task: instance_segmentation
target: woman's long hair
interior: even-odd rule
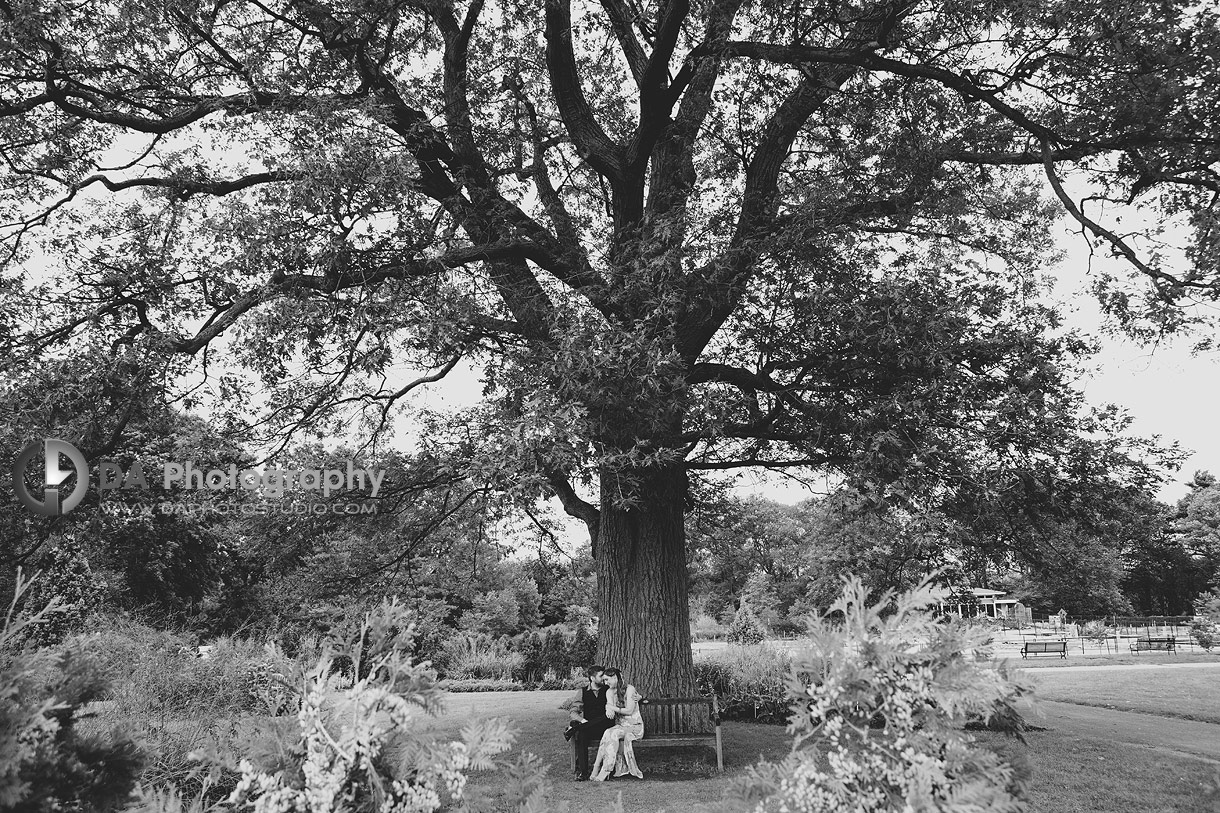
[[[621,708],[625,705],[626,695],[628,685],[626,681],[623,677],[621,671],[616,668],[611,667],[604,670],[604,676],[608,677],[614,675],[617,679],[617,684],[615,692],[616,696],[616,700],[615,705]]]

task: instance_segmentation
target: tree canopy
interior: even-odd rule
[[[930,489],[1005,494],[1016,483],[1042,494],[1065,475],[1056,448],[1089,429],[1069,385],[1073,359],[1085,349],[1036,298],[1056,216],[1066,211],[1097,245],[1124,258],[1147,285],[1099,279],[1105,306],[1136,331],[1179,327],[1193,317],[1182,305],[1220,292],[1216,220],[1220,38],[1215,11],[1184,2],[875,2],[471,0],[261,0],[34,2],[0,0],[0,152],[4,156],[3,361],[14,378],[33,377],[47,360],[85,351],[130,363],[152,386],[189,367],[205,379],[195,394],[270,436],[342,426],[355,411],[373,434],[412,391],[470,361],[485,370],[486,401],[463,422],[472,475],[524,493],[552,492],[589,527],[598,561],[603,657],[640,673],[657,692],[688,687],[686,604],[682,518],[692,473],[753,466],[838,468],[880,503],[912,501]]]

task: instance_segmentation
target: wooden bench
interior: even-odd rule
[[[1130,644],[1131,651],[1136,654],[1141,651],[1160,650],[1172,652],[1176,655],[1176,638],[1171,636],[1169,637],[1157,637],[1141,638],[1137,639]]]
[[[638,754],[640,749],[674,747],[709,747],[715,750],[718,771],[724,772],[720,713],[717,698],[713,695],[709,697],[685,698],[642,698],[640,702],[645,732],[643,738],[633,741],[633,747]],[[576,738],[570,740],[572,769],[577,769]],[[589,746],[593,757],[599,745],[599,741],[592,741]]]
[[[1025,658],[1030,655],[1039,654],[1059,654],[1061,658],[1067,658],[1067,640],[1059,641],[1027,641],[1022,648],[1021,653],[1022,657]]]

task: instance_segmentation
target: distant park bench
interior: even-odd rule
[[[633,747],[637,752],[642,748],[655,748],[705,746],[715,750],[718,771],[723,772],[723,753],[718,700],[713,694],[711,697],[686,698],[642,698],[640,704],[646,730],[643,738],[633,741]],[[576,770],[576,738],[571,741],[572,769]],[[589,748],[594,751],[599,747],[599,740],[589,743]]]
[[[1067,658],[1067,640],[1059,641],[1027,641],[1022,648],[1021,653],[1023,658],[1036,654],[1059,654],[1061,658]]]
[[[1157,637],[1141,638],[1137,639],[1130,644],[1130,648],[1133,653],[1150,650],[1160,650],[1172,652],[1176,655],[1176,638],[1172,636],[1168,637]]]

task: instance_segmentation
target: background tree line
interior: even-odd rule
[[[693,624],[721,634],[743,601],[773,634],[799,634],[805,615],[824,609],[837,593],[843,573],[858,572],[872,592],[910,587],[936,568],[945,568],[945,587],[961,589],[971,586],[1002,590],[1042,617],[1063,609],[1076,619],[1112,615],[1191,615],[1200,596],[1219,585],[1220,487],[1208,472],[1197,472],[1188,494],[1171,506],[1144,492],[1126,492],[1124,503],[1109,502],[1109,522],[1095,525],[1070,516],[1023,530],[1024,547],[1014,551],[986,533],[997,526],[994,516],[982,524],[943,514],[918,516],[901,510],[878,512],[864,509],[858,496],[844,490],[789,506],[758,497],[728,500],[718,512],[692,519],[691,587]]]
[[[36,518],[12,502],[0,514],[5,593],[16,567],[47,569],[58,584],[69,585],[94,609],[132,613],[204,637],[258,630],[292,637],[319,631],[385,595],[398,595],[415,611],[438,645],[447,637],[464,633],[503,637],[561,625],[570,633],[594,630],[599,611],[590,547],[561,538],[563,528],[542,504],[521,501],[485,482],[477,482],[438,446],[412,454],[359,455],[355,450],[315,445],[297,445],[279,455],[283,465],[326,467],[349,457],[388,471],[376,514],[364,516],[279,513],[241,515],[143,513],[139,508],[170,500],[232,499],[217,492],[112,491],[107,511],[98,511],[96,484],[85,504],[64,518]],[[871,590],[906,589],[935,569],[944,569],[946,585],[1003,589],[1041,615],[1065,609],[1074,616],[1188,614],[1199,595],[1214,587],[1220,570],[1220,484],[1207,472],[1196,473],[1189,495],[1170,507],[1151,495],[1153,469],[1131,464],[1129,482],[1091,480],[1087,489],[1066,484],[1055,500],[1019,502],[1010,494],[967,505],[957,495],[922,513],[874,501],[848,485],[796,505],[732,496],[726,485],[703,490],[687,518],[689,591],[694,632],[721,631],[744,601],[772,634],[792,634],[802,629],[804,615],[823,609],[839,594],[841,576],[857,572]],[[250,465],[252,457],[209,423],[168,408],[152,409],[133,420],[109,454],[121,462],[191,459],[208,469]],[[78,430],[84,403],[54,402],[59,411],[79,417],[57,426],[29,406],[46,395],[27,388],[14,390],[5,404],[14,417],[2,441],[13,448],[26,437]],[[369,499],[358,495],[332,495],[331,500]]]

